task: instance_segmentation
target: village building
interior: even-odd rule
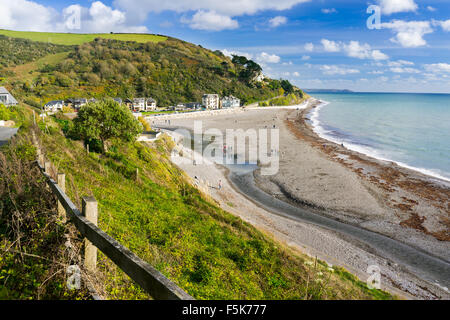
[[[6,106],[17,105],[18,103],[16,99],[12,96],[6,88],[2,87],[0,87],[0,103]]]
[[[132,101],[132,111],[137,112],[141,112],[146,110],[146,99],[144,98],[134,98]]]
[[[217,94],[204,94],[202,98],[202,102],[203,106],[207,109],[219,109],[220,107],[220,102],[219,95]]]
[[[72,108],[76,110],[79,110],[80,108],[88,103],[87,99],[83,98],[70,98],[65,101],[65,103],[67,106]]]
[[[202,108],[202,103],[198,102],[189,102],[191,103],[186,103],[185,105],[187,109],[193,109],[197,110]]]
[[[237,98],[231,95],[227,97],[223,97],[221,100],[221,104],[222,108],[235,108],[240,107],[240,99]]]
[[[149,110],[156,110],[157,107],[156,100],[152,98],[148,98],[146,102],[146,108],[147,112]]]
[[[46,111],[53,112],[62,111],[63,108],[65,104],[65,101],[63,100],[53,100],[55,101],[51,101],[44,105],[44,110]]]

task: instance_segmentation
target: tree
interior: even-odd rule
[[[295,90],[294,89],[291,83],[287,80],[281,80],[281,86],[287,94],[291,93]]]
[[[81,108],[78,114],[78,117],[74,119],[74,129],[85,141],[91,139],[97,139],[102,142],[103,152],[107,151],[106,142],[112,138],[118,138],[127,141],[134,141],[139,133],[142,132],[142,126],[134,117],[127,107],[118,103],[111,99],[107,99],[92,103],[89,103]]]

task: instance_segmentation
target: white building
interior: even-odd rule
[[[54,100],[56,101],[51,101],[46,104],[45,103],[44,109],[45,111],[56,112],[62,110],[64,105],[64,100]]]
[[[146,109],[146,99],[144,98],[134,98],[133,100],[132,107],[133,111],[139,111],[139,112],[147,110]]]
[[[220,102],[219,95],[217,94],[204,94],[202,98],[202,103],[205,107],[207,109],[219,109],[220,107]]]
[[[148,98],[146,102],[146,110],[156,110],[157,107],[156,100],[152,98]]]
[[[222,108],[235,108],[240,107],[240,99],[237,98],[231,95],[227,97],[223,97],[221,100],[221,104]]]
[[[5,105],[6,106],[17,105],[18,103],[16,99],[12,96],[6,88],[2,87],[0,87],[0,103]]]

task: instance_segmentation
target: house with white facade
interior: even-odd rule
[[[0,103],[6,106],[17,105],[18,103],[16,99],[12,96],[6,88],[2,87],[0,87]]]
[[[46,111],[53,112],[62,111],[63,108],[65,104],[64,100],[53,100],[55,101],[51,101],[44,105],[44,110]]]
[[[146,98],[134,98],[132,101],[132,110],[135,111],[141,112],[146,110]]]
[[[240,99],[237,98],[231,95],[227,97],[223,97],[221,100],[221,107],[224,108],[235,108],[240,107]]]
[[[148,111],[152,110],[156,110],[157,104],[156,105],[156,100],[152,98],[148,98],[146,102],[146,110]]]
[[[219,95],[217,94],[204,94],[202,98],[202,103],[205,107],[207,109],[219,109],[220,107],[220,102]]]

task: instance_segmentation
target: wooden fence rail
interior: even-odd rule
[[[40,159],[36,162],[42,173],[46,178],[51,191],[55,194],[58,200],[58,204],[63,207],[69,219],[74,223],[81,235],[87,239],[89,243],[87,244],[88,250],[85,250],[85,267],[91,270],[95,268],[96,254],[89,245],[94,246],[100,250],[109,258],[133,280],[155,299],[168,300],[195,300],[190,295],[185,292],[161,273],[149,264],[141,259],[128,249],[122,245],[99,228],[91,220],[93,219],[87,213],[86,218],[65,193],[57,182],[53,180],[48,171],[49,163],[44,161],[43,154],[39,151],[38,154]],[[97,204],[94,198],[83,198],[83,211],[89,210],[88,207],[92,208],[92,202],[95,201],[95,211]]]

